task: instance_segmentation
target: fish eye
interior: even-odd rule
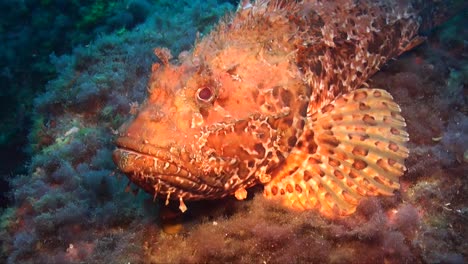
[[[214,98],[214,91],[209,87],[202,87],[198,89],[196,94],[199,101],[205,103],[210,103]]]

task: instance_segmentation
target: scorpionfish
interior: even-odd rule
[[[220,24],[209,34],[196,42],[192,52],[183,52],[175,60],[166,48],[156,48],[155,53],[161,62],[153,64],[147,98],[133,118],[121,127],[113,158],[118,167],[135,184],[156,197],[179,201],[182,212],[187,209],[184,200],[216,199],[231,195],[241,200],[247,197],[247,188],[257,184],[264,184],[264,197],[298,210],[316,210],[326,217],[333,218],[352,214],[365,196],[392,195],[399,187],[399,179],[405,172],[404,160],[410,153],[405,144],[409,138],[400,108],[387,91],[366,86],[366,82],[385,62],[420,43],[418,15],[405,1],[361,1],[343,0],[331,1],[309,0],[299,1],[259,0],[253,3],[243,1],[236,12]]]

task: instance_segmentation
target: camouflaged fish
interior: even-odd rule
[[[392,195],[399,187],[399,178],[405,172],[404,159],[408,156],[406,124],[399,107],[388,92],[375,88],[363,88],[365,81],[390,59],[413,47],[422,40],[416,34],[419,26],[417,14],[407,5],[397,5],[403,1],[262,1],[252,3],[244,1],[231,19],[220,24],[212,33],[196,43],[192,52],[180,54],[176,65],[170,63],[171,57],[167,49],[155,49],[156,54],[163,63],[153,65],[149,88],[149,96],[134,119],[122,127],[113,156],[115,162],[131,181],[149,193],[168,200],[178,200],[182,211],[186,211],[185,200],[215,199],[231,195],[243,200],[247,195],[246,188],[263,183],[265,197],[279,201],[286,206],[300,210],[315,209],[329,218],[352,214],[363,197],[379,195]]]

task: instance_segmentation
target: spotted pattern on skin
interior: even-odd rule
[[[299,1],[259,0],[245,8],[240,8],[230,21],[221,23],[214,31],[197,43],[192,52],[175,60],[167,49],[157,48],[155,53],[163,64],[153,64],[149,86],[149,97],[142,105],[136,117],[122,126],[113,158],[118,167],[136,184],[156,198],[179,201],[181,210],[187,210],[184,200],[216,199],[232,194],[243,200],[247,195],[247,188],[259,183],[265,184],[265,197],[278,199],[286,206],[302,210],[316,208],[324,215],[331,217],[353,213],[362,196],[393,193],[404,170],[403,160],[409,153],[404,143],[408,138],[400,109],[387,92],[377,89],[359,89],[382,64],[418,43],[421,39],[415,36],[418,28],[418,19],[411,8],[382,1],[351,1],[343,0],[327,2],[309,0]]]
[[[287,184],[297,183],[301,191],[284,194],[286,198],[278,198],[287,206],[299,209],[317,209],[323,214],[330,217],[350,214],[354,212],[359,201],[365,196],[382,194],[390,195],[399,187],[398,180],[405,170],[403,163],[408,154],[408,149],[403,145],[408,139],[408,134],[404,131],[405,123],[391,97],[386,91],[374,89],[360,89],[342,96],[335,101],[347,102],[340,108],[331,109],[328,105],[312,117],[316,121],[311,125],[315,135],[307,140],[313,141],[317,148],[313,155],[304,160],[305,151],[296,148],[285,163],[284,168],[301,161],[302,166],[292,173],[279,170],[272,181],[266,187],[264,192],[266,196],[274,199],[279,197],[278,192],[272,191],[284,189]],[[372,125],[365,121],[365,116],[372,117]],[[359,106],[363,103],[369,106],[364,112]],[[386,117],[394,126],[389,126],[384,121]],[[343,119],[332,118],[337,114],[341,114]]]

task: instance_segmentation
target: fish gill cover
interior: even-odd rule
[[[342,219],[326,220],[314,211],[298,213],[266,201],[259,190],[242,203],[229,198],[218,201],[190,203],[186,215],[172,226],[179,230],[173,235],[164,218],[172,218],[152,197],[140,192],[135,196],[130,193],[138,188],[132,185],[127,188],[128,179],[116,170],[111,158],[116,130],[126,120],[128,115],[136,112],[144,100],[151,66],[157,60],[151,50],[162,45],[171,48],[173,55],[191,48],[197,31],[203,31],[234,6],[213,1],[184,2],[161,1],[148,6],[151,14],[144,23],[134,28],[101,35],[88,45],[75,47],[71,54],[50,57],[58,72],[57,77],[48,83],[44,92],[34,99],[34,126],[29,139],[33,151],[27,174],[14,176],[11,180],[14,203],[2,211],[0,233],[2,262],[17,263],[100,263],[104,262],[133,263],[215,263],[224,262],[241,263],[264,262],[269,263],[292,262],[365,263],[438,262],[463,263],[467,257],[467,210],[466,206],[468,150],[467,90],[468,74],[466,43],[466,11],[430,33],[427,41],[414,50],[387,64],[369,82],[370,87],[378,87],[389,91],[400,105],[408,126],[410,155],[406,162],[407,172],[400,180],[401,189],[392,197],[364,199],[353,215]],[[86,28],[93,24],[92,19],[86,19],[81,27]],[[93,9],[99,15],[100,6]]]

